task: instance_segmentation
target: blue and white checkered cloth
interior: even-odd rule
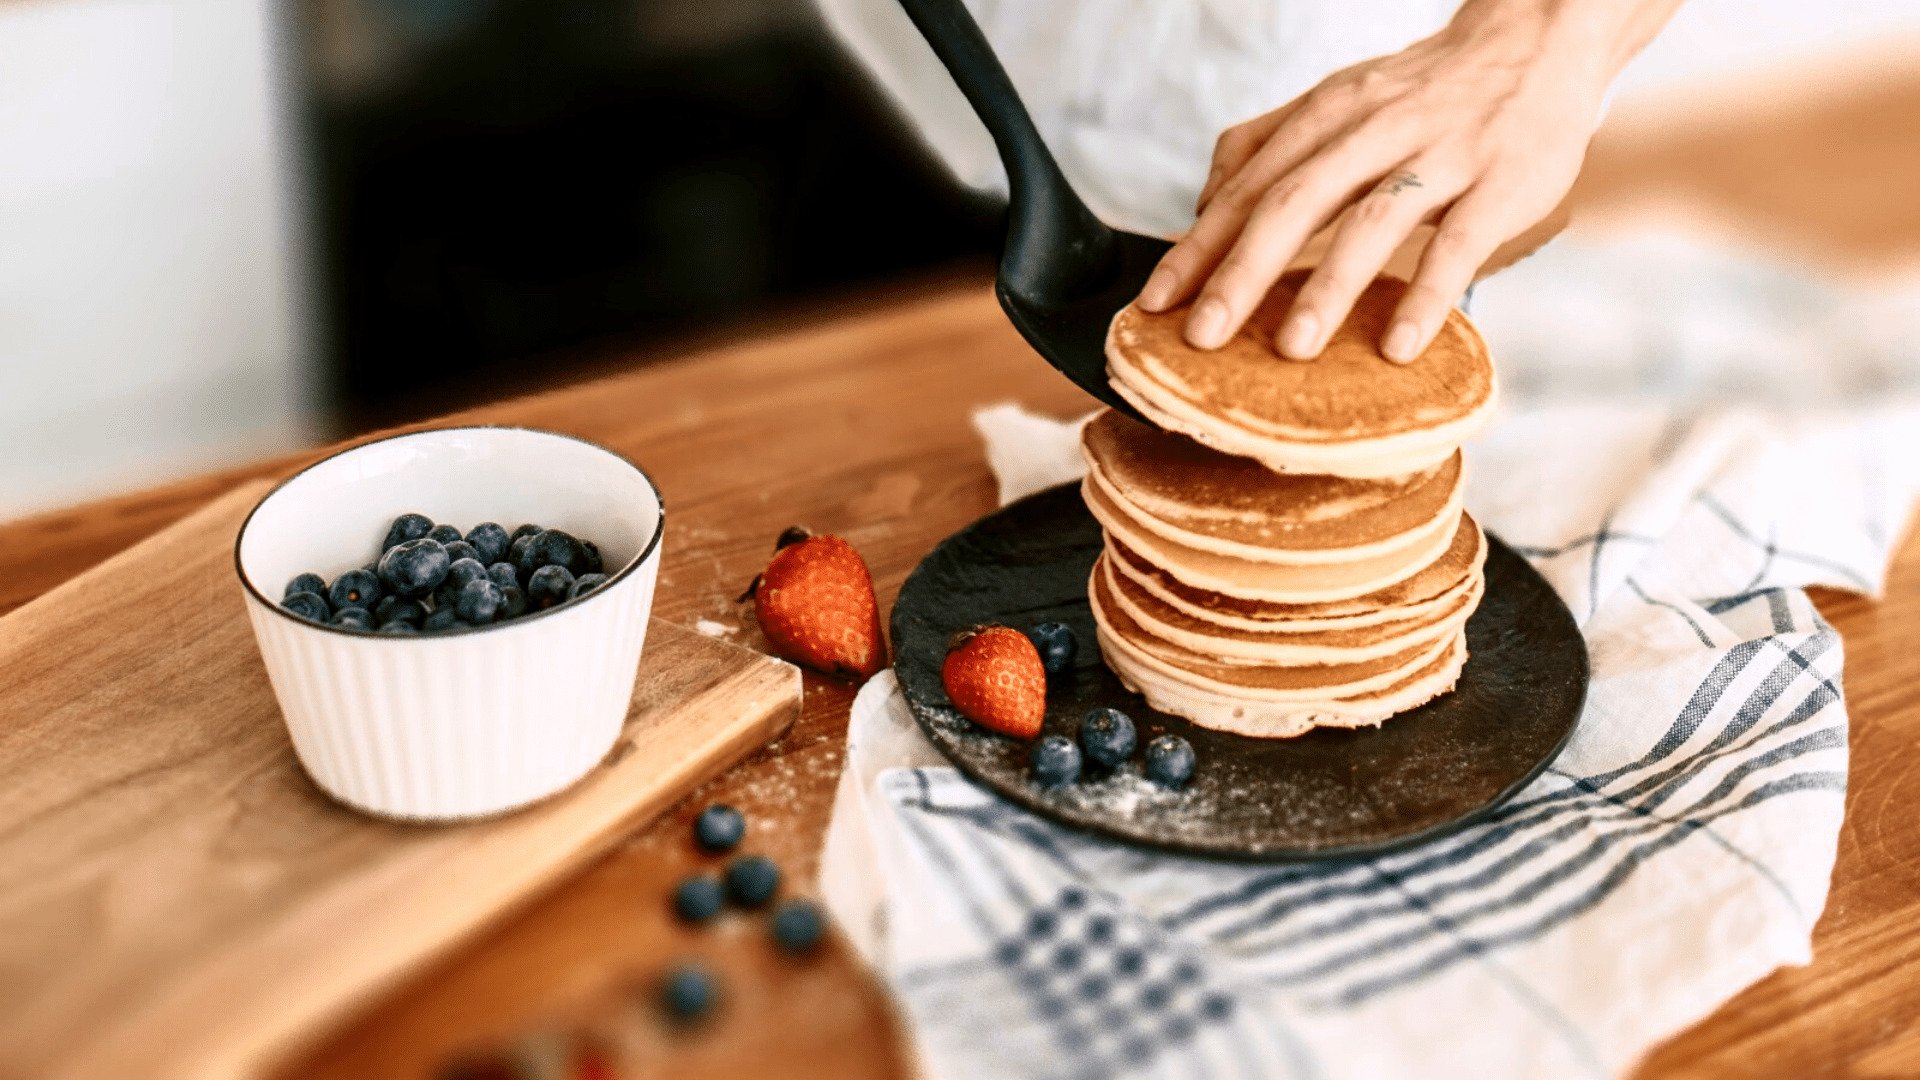
[[[921,739],[889,672],[869,682],[853,707],[848,756],[823,861],[823,892],[851,938],[896,993],[923,1071],[934,1080],[986,1077],[1609,1077],[1629,1068],[1646,1050],[1781,964],[1805,964],[1833,865],[1849,760],[1839,641],[1800,590],[1811,583],[1875,593],[1920,485],[1920,409],[1877,403],[1818,415],[1725,402],[1728,371],[1761,391],[1797,375],[1777,356],[1749,369],[1697,347],[1676,365],[1704,376],[1648,394],[1591,385],[1594,365],[1580,365],[1578,393],[1554,397],[1550,356],[1502,341],[1526,338],[1501,311],[1550,308],[1553,296],[1644,287],[1644,252],[1566,246],[1483,289],[1479,311],[1508,380],[1534,390],[1470,454],[1469,508],[1546,574],[1582,622],[1594,664],[1592,692],[1576,737],[1548,772],[1489,820],[1443,841],[1386,857],[1332,864],[1255,867],[1150,853],[1057,827],[970,784]],[[993,461],[1057,462],[1014,484],[1031,488],[1064,478],[1074,427],[1003,409],[980,417]],[[1665,261],[1668,311],[1748,264],[1701,255]],[[1779,318],[1779,292],[1756,289],[1769,303],[1742,318]],[[1802,281],[1796,327],[1823,294]],[[1607,317],[1647,318],[1630,303]]]

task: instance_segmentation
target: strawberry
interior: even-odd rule
[[[984,626],[961,632],[951,642],[942,669],[942,681],[950,699],[963,715],[988,729],[1019,738],[1032,738],[1039,733],[1046,713],[1046,677],[1042,661],[1032,641],[1021,631],[1005,626]]]
[[[829,535],[815,536],[797,527],[782,533],[771,561],[747,593],[754,599],[758,621],[775,654],[831,675],[862,680],[878,672],[886,662],[877,602],[869,569],[855,549],[843,539]]]

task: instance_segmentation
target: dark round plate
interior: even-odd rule
[[[1268,740],[1212,731],[1151,709],[1101,662],[1085,586],[1101,544],[1100,528],[1082,504],[1077,485],[1064,485],[1020,500],[952,535],[923,560],[903,586],[891,618],[895,668],[906,699],[924,732],[963,773],[1013,802],[1057,821],[1134,843],[1207,856],[1270,861],[1324,859],[1385,852],[1446,835],[1488,814],[1542,772],[1570,738],[1584,702],[1589,674],[1585,643],[1563,601],[1526,561],[1490,535],[1486,595],[1466,627],[1470,656],[1455,691],[1369,730],[1316,729],[1297,738]],[[1080,646],[1071,671],[1049,678],[1046,730],[1074,737],[1080,717],[1093,706],[1114,706],[1134,717],[1142,745],[1164,731],[1190,740],[1199,764],[1185,789],[1172,792],[1144,779],[1138,753],[1118,771],[1048,790],[1029,779],[1028,743],[987,731],[958,715],[939,678],[948,637],[971,624],[1002,623],[1023,629],[1053,619],[1070,625]]]

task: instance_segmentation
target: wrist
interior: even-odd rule
[[[1539,73],[1556,91],[1592,108],[1596,116],[1612,82],[1631,59],[1658,33],[1683,0],[1466,0],[1439,36],[1451,46],[1484,56],[1490,51],[1498,64],[1503,56],[1517,69]]]

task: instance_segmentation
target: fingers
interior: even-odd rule
[[[1348,210],[1328,252],[1302,287],[1276,335],[1275,347],[1282,356],[1302,361],[1318,356],[1336,329],[1344,322],[1357,297],[1374,279],[1408,235],[1458,194],[1459,183],[1441,184],[1430,170],[1417,162],[1391,173]]]
[[[1285,122],[1297,113],[1305,96],[1244,123],[1227,128],[1216,141],[1210,166],[1210,171],[1196,202],[1195,216],[1203,212],[1220,187],[1243,168]]]
[[[1483,185],[1466,194],[1446,215],[1422,256],[1417,272],[1390,321],[1381,345],[1382,354],[1396,363],[1409,363],[1424,352],[1444,323],[1450,310],[1474,279],[1475,274],[1511,230],[1506,228],[1507,201]]]

